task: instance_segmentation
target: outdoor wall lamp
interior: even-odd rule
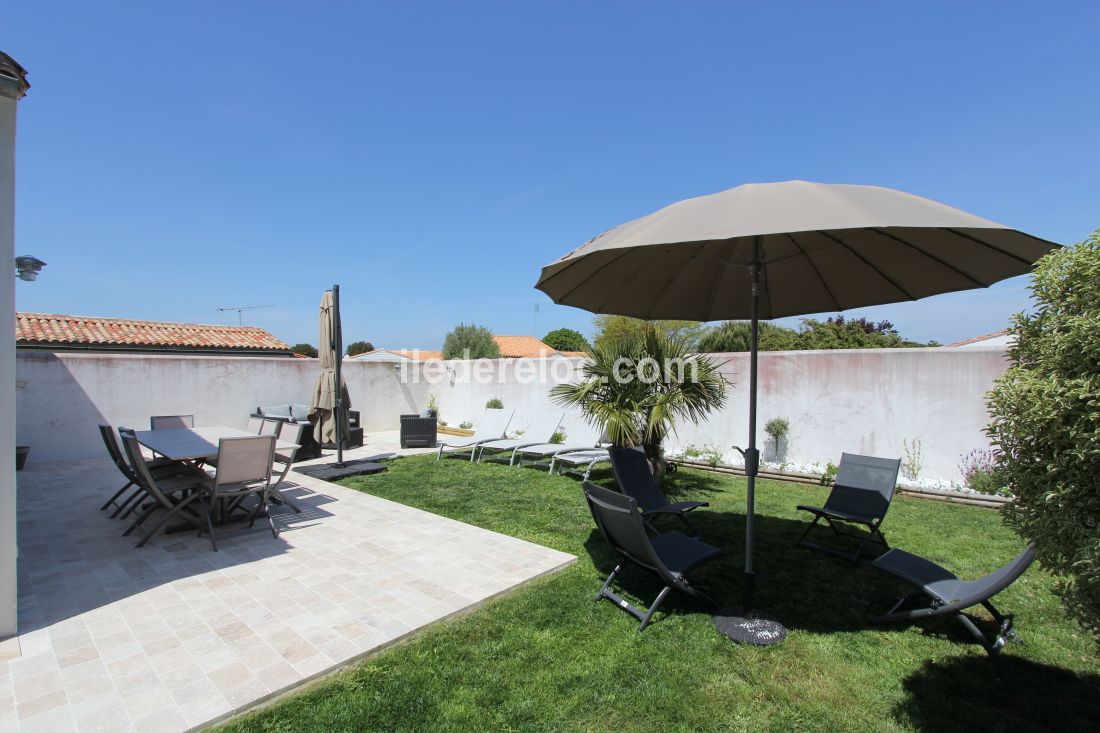
[[[44,262],[33,256],[17,256],[15,260],[16,273],[18,278],[25,281],[33,281],[37,279],[38,274],[47,263]]]

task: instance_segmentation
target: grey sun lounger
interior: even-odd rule
[[[586,450],[568,450],[555,453],[551,458],[549,472],[553,473],[556,465],[559,474],[567,473],[578,476],[587,481],[595,465],[611,461],[607,448],[596,448]],[[564,466],[573,466],[567,470]]]
[[[586,424],[576,429],[569,429],[565,443],[553,443],[549,442],[518,447],[513,452],[510,465],[521,465],[540,464],[547,459],[551,459],[550,470],[553,471],[553,458],[561,454],[580,451],[596,451],[601,449],[602,435],[599,429]]]
[[[693,587],[685,576],[693,569],[719,556],[722,550],[675,531],[649,538],[641,513],[633,499],[617,492],[585,482],[583,488],[594,521],[611,548],[625,559],[658,576],[665,585],[648,609],[638,609],[611,589],[612,584],[623,568],[623,563],[619,563],[607,578],[594,600],[605,598],[640,620],[639,633],[648,626],[654,614],[670,592],[675,589],[715,605],[713,599]]]
[[[458,436],[448,436],[446,440],[440,442],[437,454],[438,461],[445,452],[452,453],[469,451],[469,461],[474,461],[476,450],[483,443],[503,439],[514,414],[514,410],[507,410],[491,408],[486,408],[482,419],[475,428],[475,435],[466,437]]]
[[[684,516],[689,512],[702,507],[709,507],[709,502],[689,501],[670,503],[661,490],[650,468],[642,448],[619,448],[613,447],[608,449],[616,482],[622,493],[633,498],[637,503],[648,526],[655,531],[651,521],[660,515],[676,515],[694,535],[698,534]]]
[[[493,440],[480,444],[477,448],[477,461],[481,461],[487,450],[491,453],[498,453],[511,451],[513,455],[516,450],[522,447],[549,443],[557,431],[564,416],[562,412],[555,413],[545,413],[537,415],[527,427],[522,436],[512,439]]]
[[[880,529],[892,499],[900,466],[900,459],[888,459],[843,453],[834,486],[823,507],[800,505],[796,509],[813,513],[814,519],[801,535],[797,544],[842,557],[856,564],[866,544],[874,543],[890,549]],[[806,540],[807,535],[823,518],[837,537],[850,537],[862,540],[855,552],[850,554],[833,547],[820,545]],[[848,523],[865,525],[868,530],[867,534],[844,531],[839,527]]]
[[[990,655],[1000,652],[1007,640],[1014,640],[1018,638],[1013,626],[1013,616],[1000,613],[991,602],[991,598],[1009,586],[1023,574],[1034,560],[1034,545],[1029,545],[1024,551],[1008,564],[976,580],[965,581],[946,569],[928,560],[899,549],[892,549],[872,562],[873,566],[917,586],[920,590],[899,600],[890,611],[874,619],[874,624],[916,620],[945,615],[953,615],[979,641]],[[999,627],[997,635],[990,640],[963,611],[979,603],[993,616]],[[920,600],[927,601],[927,605],[905,608]]]

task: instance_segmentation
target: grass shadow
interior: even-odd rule
[[[821,633],[852,632],[871,629],[870,619],[887,609],[899,593],[895,579],[873,569],[866,561],[857,565],[794,545],[807,524],[802,521],[757,515],[756,520],[756,540],[754,544],[754,567],[756,574],[756,606],[774,615],[789,628]],[[691,583],[723,605],[739,606],[743,587],[744,541],[744,514],[699,510],[691,513],[690,520],[705,542],[722,548],[723,555],[688,574]],[[632,597],[647,602],[660,590],[661,581],[655,576],[640,569],[621,576],[618,585]],[[605,575],[619,562],[619,556],[610,550],[599,531],[592,529],[584,545],[596,568]],[[674,594],[665,602],[665,609],[674,612],[700,609],[703,605],[685,594]],[[658,529],[662,531],[685,531],[684,526],[673,516],[659,520]]]
[[[991,658],[983,654],[973,654],[940,661],[928,661],[901,682],[905,697],[893,707],[893,715],[899,723],[924,731],[1013,731],[1094,731],[1100,718],[1100,675],[1074,672],[1009,655]]]
[[[708,472],[697,470],[688,471],[676,470],[675,472],[665,475],[661,483],[661,490],[669,497],[692,496],[720,493],[724,491],[729,485],[728,481],[723,481],[721,475],[714,472]]]

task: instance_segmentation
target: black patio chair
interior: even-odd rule
[[[815,517],[800,537],[797,544],[838,556],[856,563],[865,547],[871,542],[890,549],[880,528],[892,500],[900,467],[900,459],[888,459],[843,453],[834,485],[824,507],[800,505],[796,509],[813,513]],[[853,537],[862,540],[855,552],[848,554],[836,548],[818,544],[806,540],[807,535],[823,518],[837,536]],[[860,524],[867,527],[868,534],[843,531],[838,524]]]
[[[689,501],[670,503],[661,490],[651,470],[642,448],[624,448],[610,447],[609,452],[614,476],[620,491],[635,500],[642,513],[643,519],[652,531],[657,531],[650,521],[660,515],[670,515],[678,517],[695,537],[699,536],[685,516],[689,512],[701,507],[709,507],[709,502]]]
[[[919,591],[901,598],[890,611],[874,619],[875,624],[916,620],[952,614],[982,645],[991,656],[997,654],[1008,640],[1019,640],[1013,625],[1013,614],[1001,614],[992,604],[991,599],[1018,579],[1034,561],[1034,545],[1029,545],[1024,551],[1008,564],[976,580],[964,581],[946,569],[928,560],[899,549],[892,549],[873,561],[874,566],[919,587]],[[994,618],[999,628],[996,636],[990,640],[963,611],[980,603]],[[928,600],[927,605],[902,610],[907,605],[921,599]]]
[[[618,564],[607,578],[595,599],[607,598],[640,621],[639,633],[648,626],[654,614],[671,590],[676,589],[717,606],[713,599],[690,585],[685,573],[720,555],[720,549],[675,531],[650,538],[635,500],[620,493],[585,482],[583,488],[594,521],[609,545],[627,560],[657,575],[664,582],[664,587],[647,610],[639,609],[611,590],[611,585],[623,568],[623,563]]]

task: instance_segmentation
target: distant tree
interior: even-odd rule
[[[567,328],[559,328],[548,333],[542,340],[546,344],[552,348],[561,351],[589,351],[591,347],[583,335],[579,332],[575,330]]]
[[[471,359],[488,358],[501,358],[500,349],[489,330],[481,326],[460,324],[445,337],[442,354],[444,359],[467,358]]]
[[[700,339],[697,350],[702,353],[741,352],[750,350],[751,324],[745,321],[729,321],[707,330]],[[760,321],[759,326],[759,347],[761,351],[772,351],[791,350],[797,348],[798,332],[766,321]]]
[[[360,354],[369,352],[374,350],[374,347],[372,343],[367,341],[356,341],[348,344],[346,351],[347,355],[352,357]]]
[[[299,343],[291,347],[291,352],[297,354],[313,358],[318,357],[318,350],[310,344],[306,343]]]
[[[914,347],[926,345],[918,342],[902,339],[891,322],[885,320],[876,323],[863,318],[846,319],[842,314],[829,318],[824,322],[813,319],[802,319],[796,349],[848,349]]]
[[[885,320],[876,322],[863,318],[845,318],[842,314],[825,320],[803,319],[798,331],[765,321],[760,322],[759,341],[761,351],[884,348],[939,346],[934,340],[926,344],[904,339],[900,336],[891,322]],[[729,321],[706,330],[698,341],[698,351],[708,353],[749,351],[750,325],[747,321]]]
[[[694,350],[704,329],[703,324],[697,321],[679,320],[659,320],[651,321],[610,314],[600,314],[595,316],[593,321],[595,332],[592,344],[597,347],[607,348],[616,343],[626,340],[643,338],[646,334],[648,325],[672,339],[682,341],[689,350]]]

